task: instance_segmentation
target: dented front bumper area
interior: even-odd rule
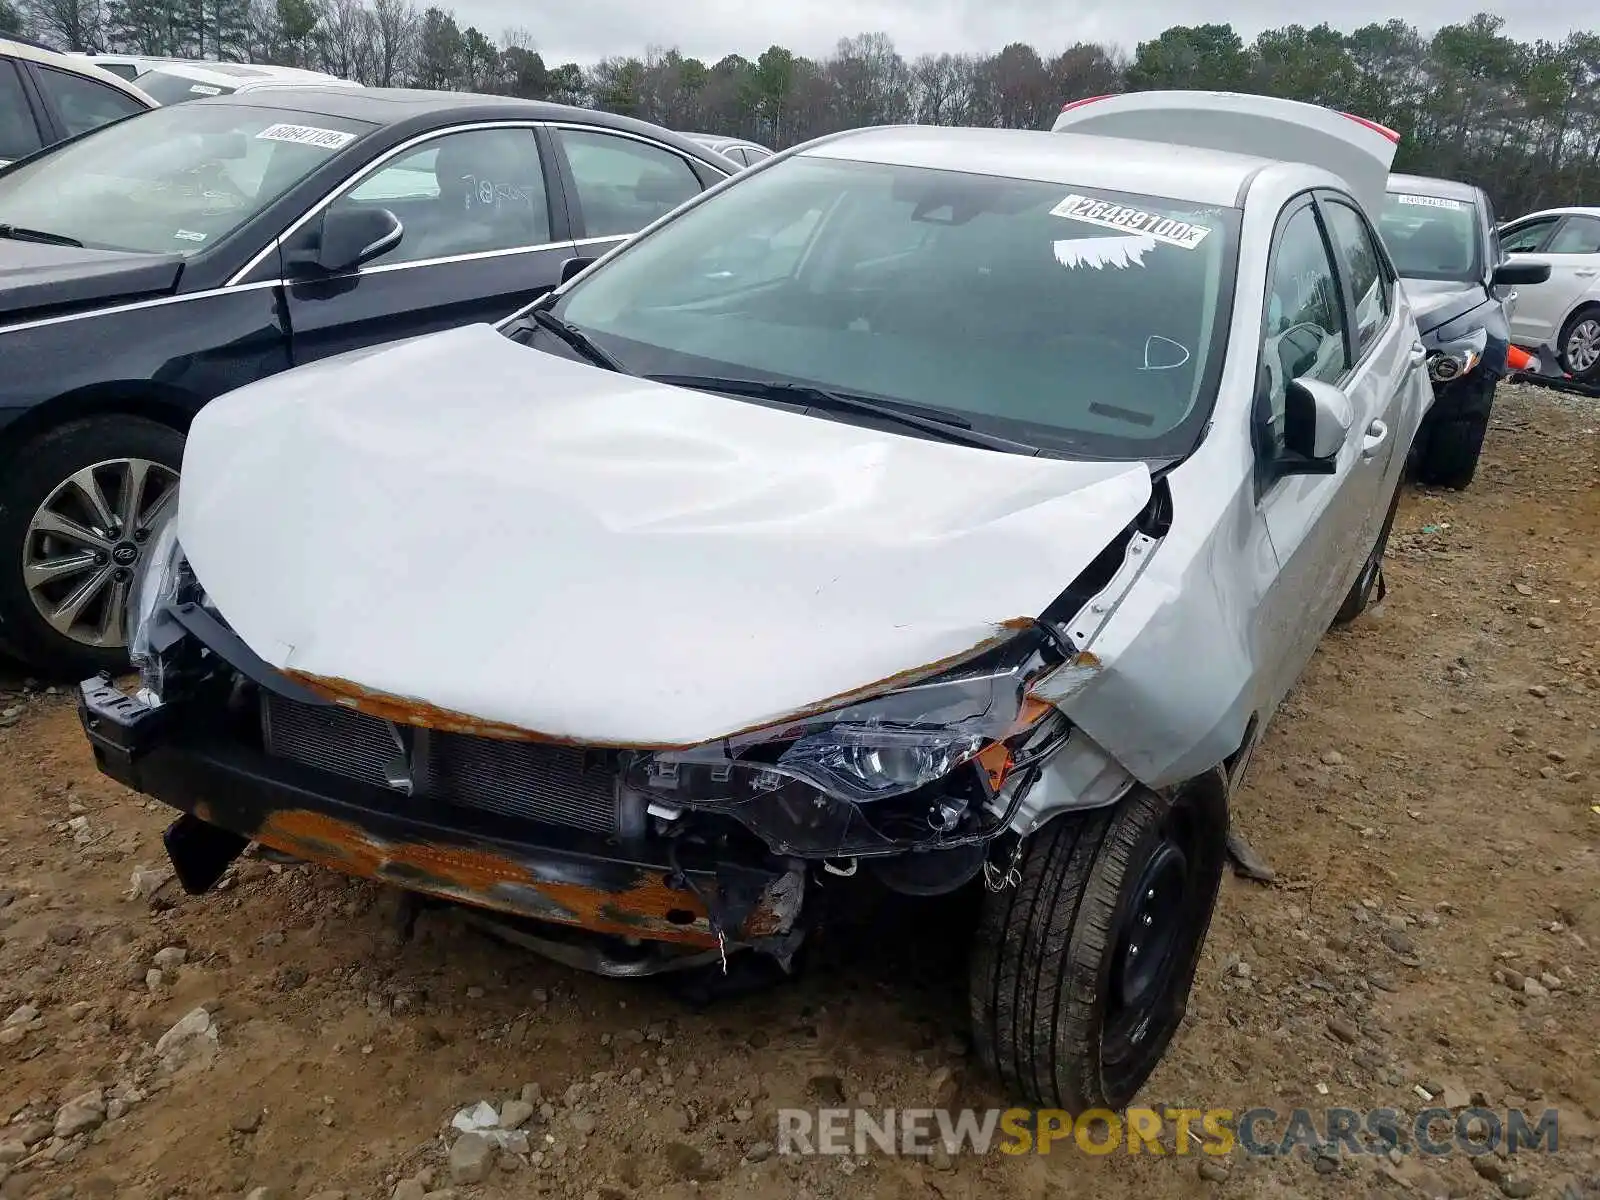
[[[801,864],[759,855],[718,855],[706,845],[630,846],[582,831],[531,825],[491,814],[448,809],[385,787],[339,778],[267,755],[243,738],[237,710],[199,700],[150,706],[98,678],[80,686],[80,716],[100,769],[115,780],[183,811],[164,838],[181,882],[194,895],[208,891],[249,841],[357,877],[387,882],[424,895],[594,935],[612,948],[589,956],[609,974],[641,974],[671,966],[674,960],[753,946],[785,961],[798,945],[805,878]],[[648,955],[638,947],[652,943],[658,947]]]
[[[950,672],[913,680],[882,694],[839,699],[756,730],[690,748],[578,745],[279,670],[257,657],[203,601],[175,599],[152,614],[139,655],[144,688],[129,696],[102,678],[81,685],[80,716],[102,772],[185,813],[167,833],[167,847],[186,889],[205,893],[249,841],[349,874],[598,939],[608,948],[583,952],[591,967],[612,974],[639,974],[748,946],[787,962],[803,936],[802,909],[814,872],[854,873],[859,859],[891,886],[923,895],[955,889],[982,871],[992,841],[1031,826],[1085,752],[1060,753],[1072,730],[1055,707],[1031,695],[1038,681],[1097,671],[1092,655],[1070,660],[1039,630],[1023,631]]]

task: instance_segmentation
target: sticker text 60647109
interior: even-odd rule
[[[338,150],[355,139],[355,134],[347,132],[311,126],[286,123],[279,123],[266,128],[255,136],[260,140],[269,140],[315,146],[326,150]]]
[[[1186,249],[1195,249],[1211,231],[1209,227],[1077,194],[1070,194],[1049,211],[1054,215],[1099,226],[1128,234],[1144,235],[1164,243]]]

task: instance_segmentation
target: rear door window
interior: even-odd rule
[[[1586,216],[1570,216],[1551,240],[1545,252],[1553,254],[1576,254],[1587,255],[1600,254],[1600,219]]]
[[[599,131],[564,129],[559,131],[571,168],[584,223],[584,236],[595,238],[633,234],[700,192],[700,182],[685,160],[664,147]]]
[[[22,158],[40,148],[41,138],[17,70],[12,60],[0,58],[0,161],[8,161]]]
[[[145,106],[123,92],[93,79],[43,66],[36,66],[35,79],[69,136],[76,136],[114,121],[145,111]]]

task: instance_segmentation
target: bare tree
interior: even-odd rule
[[[361,0],[325,0],[318,36],[323,68],[333,74],[368,85],[376,83],[376,18]]]
[[[422,22],[421,14],[412,0],[374,0],[372,11],[372,27],[374,35],[374,81],[377,86],[387,87],[396,86],[413,75]]]
[[[23,14],[27,22],[42,40],[71,51],[97,52],[102,49],[106,18],[102,0],[29,0],[23,7]]]

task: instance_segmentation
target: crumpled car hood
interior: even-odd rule
[[[1475,283],[1413,279],[1404,279],[1403,283],[1421,334],[1427,334],[1487,302],[1489,298],[1482,286]]]
[[[524,347],[480,324],[425,337],[373,354],[308,366],[246,387],[209,404],[194,421],[184,460],[178,534],[200,582],[237,634],[263,659],[301,679],[418,723],[448,725],[612,745],[685,746],[752,729],[968,655],[1040,613],[1147,502],[1152,484],[1145,464],[1072,462],[1011,455],[886,433],[620,375]]]

